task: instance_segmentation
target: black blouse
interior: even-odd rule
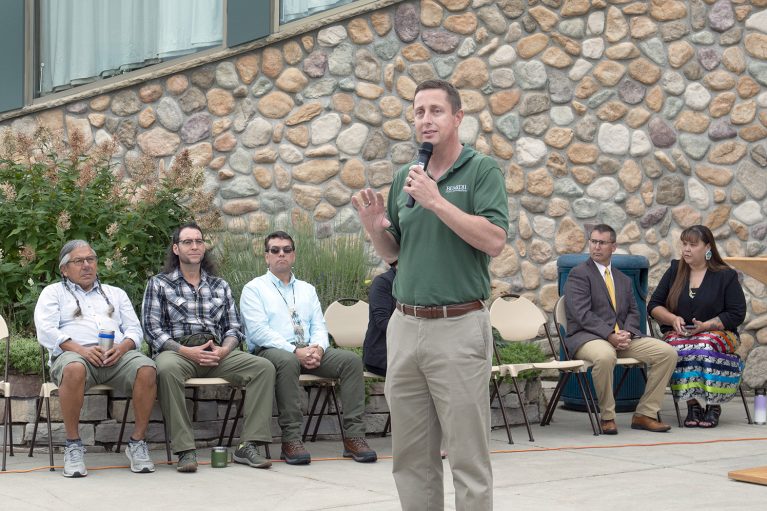
[[[680,294],[676,311],[669,311],[684,318],[685,324],[692,324],[692,318],[705,322],[718,316],[727,331],[737,332],[737,327],[744,321],[746,314],[746,301],[735,270],[730,268],[714,272],[708,269],[693,299],[690,297],[686,289]],[[675,278],[679,263],[679,260],[672,260],[670,268],[666,271],[654,292],[648,305],[648,314],[657,306],[666,306],[666,299]],[[669,325],[661,325],[661,331],[665,333],[674,329]],[[689,279],[684,287],[689,288]]]

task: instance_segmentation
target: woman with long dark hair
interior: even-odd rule
[[[712,428],[718,425],[722,403],[729,401],[737,392],[744,363],[735,352],[741,342],[736,329],[744,321],[746,313],[745,297],[736,272],[723,261],[719,253],[711,229],[702,225],[695,225],[684,230],[681,235],[682,257],[673,261],[655,290],[648,305],[648,312],[659,322],[665,340],[678,351],[677,367],[671,378],[671,388],[675,398],[687,400],[688,413],[684,423],[686,427]]]

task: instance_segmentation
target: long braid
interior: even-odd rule
[[[75,318],[82,316],[82,312],[80,304],[78,298],[69,286],[67,277],[63,276],[62,278],[62,282],[65,288],[72,296],[75,300],[77,305],[74,315]],[[111,319],[115,310],[115,308],[103,290],[100,280],[96,276],[96,282],[98,285],[98,290],[101,295],[104,299],[109,307],[108,308],[108,315]]]
[[[97,285],[98,283],[98,288],[99,292],[102,296],[108,305],[109,306],[108,310],[108,314],[110,318],[111,318],[115,310],[115,308],[103,290],[102,286],[98,277],[97,275],[96,280]]]
[[[78,299],[74,292],[70,289],[68,284],[68,280],[66,276],[62,276],[62,282],[65,288],[72,296],[75,300],[77,305],[74,315],[75,318],[82,316],[82,312],[80,304]]]

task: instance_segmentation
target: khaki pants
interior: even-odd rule
[[[275,373],[273,366],[266,361],[245,352],[233,351],[215,367],[202,367],[173,351],[163,351],[155,359],[158,371],[158,398],[171,440],[171,446],[174,453],[178,453],[195,448],[194,434],[185,401],[185,380],[194,377],[212,377],[224,378],[234,385],[243,385],[246,392],[243,407],[244,422],[241,437],[242,441],[251,441],[263,443],[271,442],[270,426]]]
[[[615,401],[613,387],[613,376],[617,358],[633,357],[649,366],[645,390],[636,409],[636,413],[655,419],[661,406],[666,387],[676,366],[677,356],[676,351],[666,343],[654,338],[643,337],[633,339],[626,350],[617,351],[607,340],[597,339],[586,342],[575,352],[575,358],[593,363],[592,376],[601,413],[601,420],[615,420]]]
[[[310,370],[303,369],[294,353],[274,348],[258,350],[257,355],[270,361],[276,369],[275,393],[279,414],[278,423],[282,431],[282,442],[299,441],[303,414],[300,407],[300,392],[299,377],[301,373],[339,379],[340,396],[345,437],[365,437],[366,429],[362,416],[364,412],[365,400],[365,390],[362,360],[358,355],[350,351],[328,348],[323,355],[320,367]]]
[[[455,508],[461,510],[484,511],[492,509],[493,480],[489,454],[490,426],[489,382],[491,367],[492,335],[488,311],[482,310],[447,319],[418,319],[395,310],[387,328],[388,368],[385,393],[390,407],[392,424],[393,473],[403,511],[435,511],[444,509],[443,465],[439,450],[442,440],[447,451],[455,488]]]
[[[65,351],[54,359],[50,372],[52,381],[60,386],[65,367],[71,363],[81,363],[86,369],[86,390],[97,384],[106,384],[127,395],[132,395],[132,390],[138,370],[144,366],[155,367],[155,363],[139,351],[131,350],[124,354],[114,365],[107,367],[98,367],[93,365],[80,355],[72,351]]]

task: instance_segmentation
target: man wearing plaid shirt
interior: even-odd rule
[[[260,445],[271,442],[270,424],[275,377],[274,367],[268,361],[236,349],[243,339],[239,317],[228,283],[217,276],[206,249],[202,231],[195,223],[187,223],[175,230],[162,273],[150,278],[143,300],[142,314],[145,336],[152,347],[158,372],[158,397],[170,436],[173,450],[179,456],[177,472],[196,472],[197,466],[193,429],[185,403],[185,380],[195,377],[218,377],[245,388],[244,423],[241,438],[243,442],[234,453],[234,461],[257,468],[268,468],[272,463],[260,453]]]

